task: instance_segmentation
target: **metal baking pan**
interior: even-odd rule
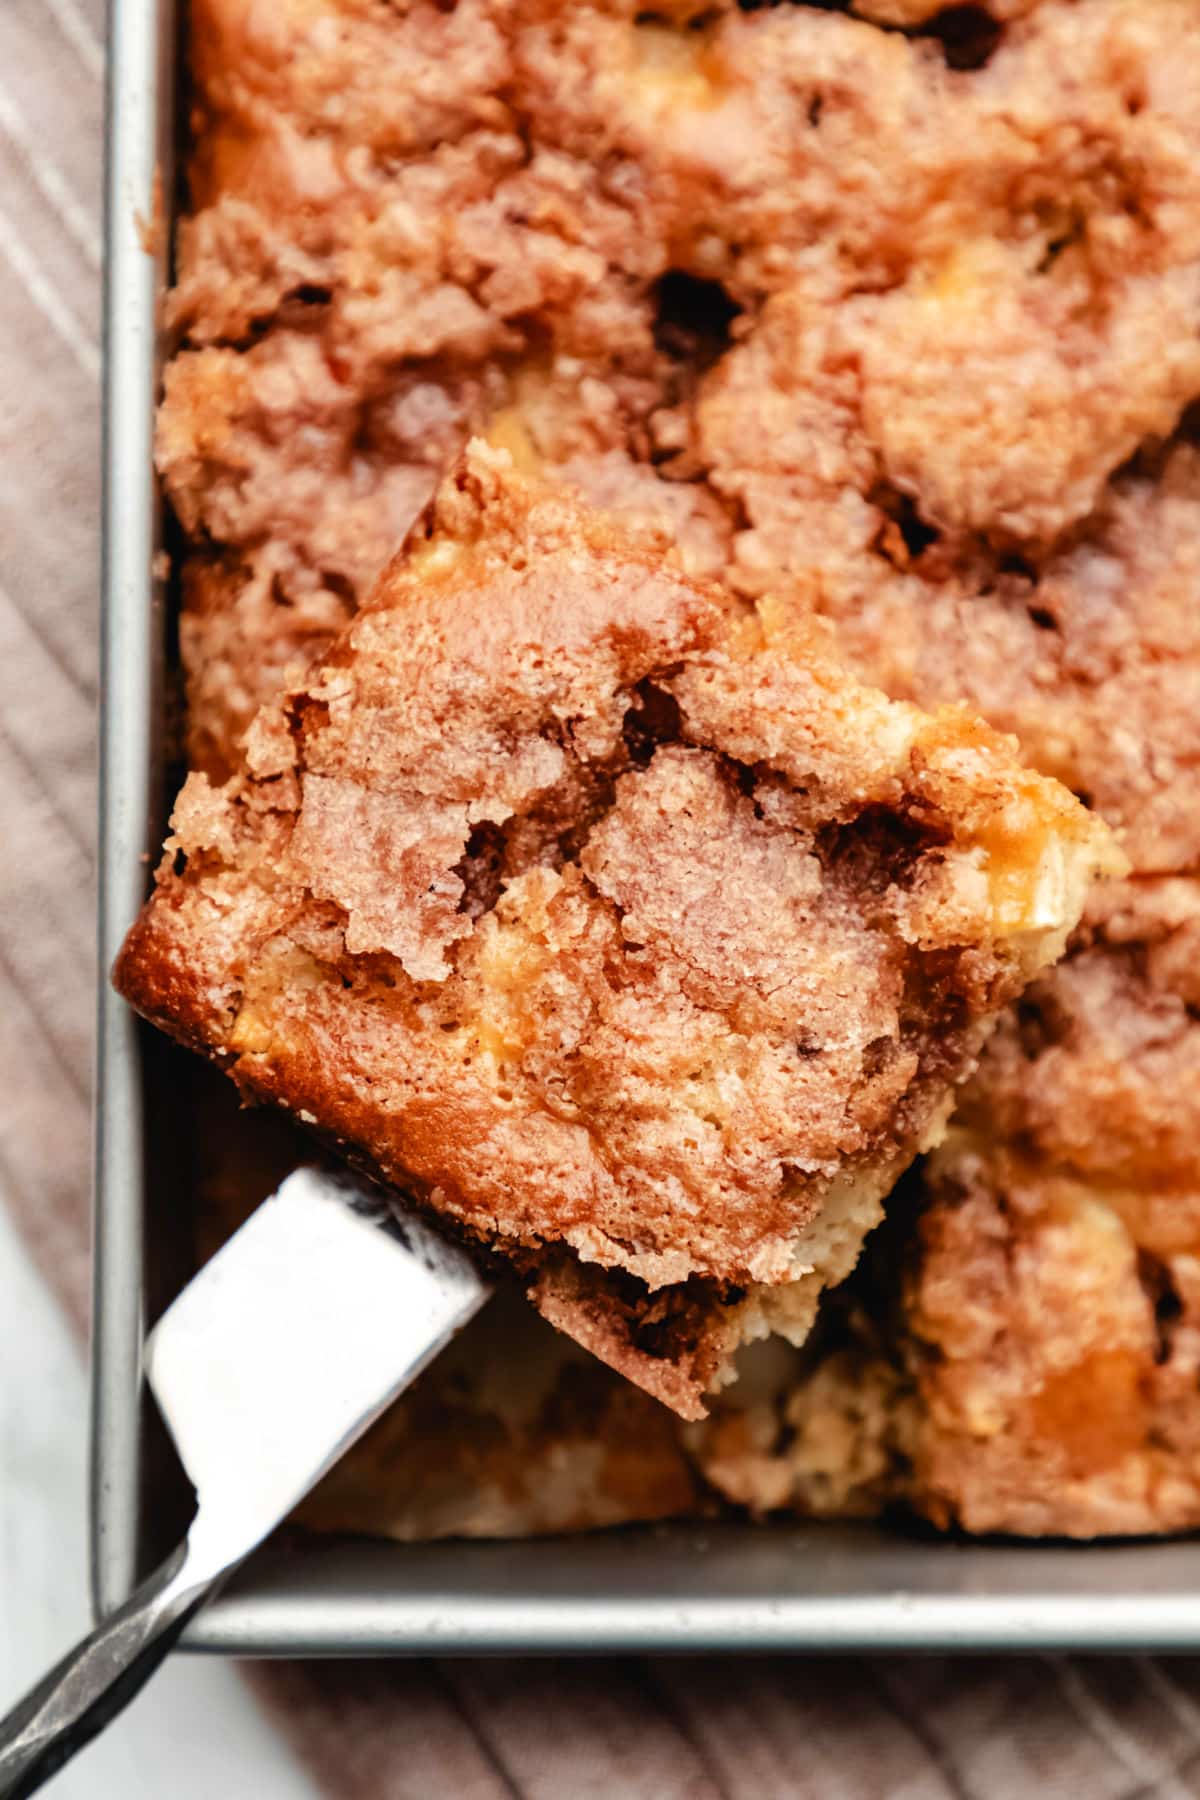
[[[683,1525],[548,1541],[419,1545],[294,1539],[267,1547],[187,1634],[188,1648],[244,1655],[652,1650],[1104,1649],[1200,1648],[1200,1568],[1194,1547],[1181,1543],[1094,1546],[940,1543],[873,1527],[794,1525],[767,1527]],[[163,690],[168,614],[156,565],[161,520],[151,466],[152,416],[158,381],[158,304],[166,274],[176,81],[174,12],[169,0],[112,0],[110,56],[100,872],[100,964],[91,1523],[94,1607],[109,1613],[182,1528],[189,1496],[147,1405],[140,1368],[143,1327],[188,1274],[189,1164],[185,1123],[189,1077],[178,1053],[145,1032],[107,986],[106,973],[142,898],[163,824]]]

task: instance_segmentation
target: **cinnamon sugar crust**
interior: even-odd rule
[[[1178,879],[1122,884],[1100,897],[1070,959],[1033,986],[993,1039],[953,1132],[931,1162],[915,1260],[906,1291],[907,1356],[921,1410],[913,1443],[912,1502],[939,1523],[961,1522],[968,1530],[1087,1536],[1177,1531],[1200,1524],[1200,1426],[1194,1401],[1200,1366],[1196,1320],[1200,1306],[1200,1030],[1196,1018],[1200,884]]]
[[[1006,743],[959,712],[926,716],[847,680],[818,642],[773,635],[770,612],[749,620],[655,546],[512,474],[507,456],[480,445],[444,484],[407,550],[326,658],[250,727],[245,772],[222,790],[194,775],[179,797],[156,896],[120,958],[118,983],[139,1008],[226,1063],[243,1092],[307,1116],[470,1235],[524,1265],[541,1308],[684,1410],[696,1411],[737,1339],[778,1325],[802,1338],[823,1281],[845,1274],[898,1171],[935,1137],[992,1016],[1063,944],[1095,869],[1113,858],[1102,831],[1061,788],[1019,767]]]
[[[833,624],[840,652],[861,677],[925,706],[963,698],[999,728],[1015,732],[1028,759],[1084,796],[1117,830],[1136,867],[1148,873],[1191,868],[1200,857],[1196,810],[1189,800],[1200,757],[1200,646],[1192,597],[1200,555],[1200,457],[1186,437],[1130,466],[1087,502],[1087,518],[1052,551],[1035,556],[932,529],[892,483],[862,427],[858,382],[832,341],[844,328],[790,303],[765,314],[758,333],[715,370],[698,410],[701,451],[752,522],[736,537],[729,579],[745,592],[778,591],[803,616],[815,613]],[[958,444],[954,432],[930,441]]]
[[[378,1429],[377,1442],[305,1522],[406,1535],[519,1533],[556,1528],[547,1508],[585,1528],[657,1514],[658,1505],[693,1513],[719,1500],[762,1516],[854,1517],[913,1506],[940,1526],[1032,1536],[1145,1535],[1194,1529],[1200,1520],[1200,1449],[1195,1434],[1197,1163],[1200,1040],[1194,1020],[1200,901],[1193,878],[1118,883],[1096,891],[1069,957],[1031,986],[991,1039],[950,1134],[921,1177],[894,1198],[854,1277],[824,1303],[818,1336],[801,1351],[775,1339],[740,1353],[738,1380],[716,1397],[709,1420],[676,1428],[673,1453],[653,1430],[654,1405],[626,1409],[618,1432],[599,1370],[584,1409],[592,1437],[584,1450],[574,1406],[544,1409],[543,1396],[570,1390],[575,1352],[542,1340],[515,1315],[492,1321],[497,1337],[518,1348],[504,1399],[488,1392],[486,1371],[500,1352],[466,1343],[460,1365],[429,1378],[439,1392]],[[440,1446],[428,1464],[442,1473],[412,1489],[390,1471],[427,1440]],[[439,1434],[442,1405],[488,1447],[469,1457]],[[646,1485],[615,1479],[608,1455],[618,1442],[633,1446]]]
[[[182,344],[167,372],[158,451],[166,488],[201,556],[184,601],[193,760],[218,778],[230,772],[254,707],[328,641],[312,614],[351,613],[469,435],[479,431],[610,509],[675,530],[700,570],[830,616],[863,677],[924,705],[964,697],[1124,829],[1139,868],[1191,867],[1197,849],[1173,792],[1190,766],[1192,703],[1169,709],[1175,752],[1149,758],[1139,746],[1163,710],[1162,681],[1194,682],[1195,651],[1180,620],[1160,645],[1167,558],[1147,568],[1161,525],[1152,493],[1125,485],[1122,466],[1173,432],[1200,391],[1200,32],[1185,0],[1094,0],[990,8],[996,30],[971,47],[921,5],[808,8],[569,6],[538,0],[477,0],[453,10],[330,0],[263,9],[204,0],[193,9],[194,121],[190,216],[182,223],[171,322]],[[687,282],[718,321],[713,341],[679,343],[669,296]],[[1083,599],[1064,624],[1036,590],[1064,582]],[[242,698],[224,705],[209,668],[237,658]],[[1178,555],[1191,556],[1194,528],[1178,504],[1167,528]],[[1090,637],[1105,594],[1113,618],[1100,626],[1100,675]],[[1109,588],[1104,563],[1134,561]],[[1091,748],[1113,739],[1109,770]]]
[[[191,764],[224,781],[258,708],[329,649],[467,437],[481,431],[526,473],[563,481],[640,532],[666,528],[689,570],[774,602],[776,626],[823,616],[858,676],[923,707],[963,699],[1109,820],[1140,872],[1194,870],[1197,689],[1193,596],[1200,535],[1195,437],[1200,36],[1189,0],[1020,0],[946,11],[923,0],[862,0],[842,12],[670,2],[648,18],[631,4],[374,5],[372,0],[293,0],[276,8],[194,0],[191,213],[181,227],[169,323],[179,338],[160,420],[159,466],[188,536],[181,627]],[[882,1357],[876,1331],[780,1378],[774,1398],[746,1398],[746,1436],[722,1414],[719,1488],[758,1508],[861,1511],[900,1491],[914,1396],[905,1358]],[[541,1295],[614,1359],[706,1388],[731,1356],[750,1316],[688,1283],[659,1291],[652,1320],[636,1278],[584,1264],[538,1251]],[[1035,1191],[1060,1152],[1039,1139],[1024,1187]],[[986,1168],[977,1183],[981,1231],[1002,1181]],[[1045,1072],[1068,1085],[1092,1081],[1062,1055]],[[1004,1504],[1015,1519],[1022,1503],[1016,1462]],[[1021,1313],[1035,1363],[1038,1320]],[[1047,1486],[1037,1457],[1021,1479]]]
[[[721,1495],[760,1513],[778,1509],[843,1516],[901,1506],[969,1532],[1088,1537],[1176,1533],[1200,1525],[1200,1434],[1194,1397],[1200,1372],[1198,1228],[1200,1221],[1200,1031],[1196,1017],[1200,882],[1179,877],[1122,882],[1097,891],[1066,959],[1032,984],[990,1039],[948,1134],[915,1180],[891,1203],[886,1227],[824,1321],[825,1344],[763,1386],[730,1388],[707,1423],[688,1429],[688,1454]]]

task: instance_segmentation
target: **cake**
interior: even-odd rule
[[[948,1134],[919,1175],[891,1204],[886,1232],[839,1299],[841,1312],[813,1369],[787,1372],[750,1407],[732,1406],[693,1434],[697,1464],[717,1491],[760,1512],[781,1508],[842,1515],[902,1506],[967,1532],[1089,1537],[1174,1532],[1200,1525],[1200,1435],[1194,1397],[1198,1380],[1200,1028],[1196,1019],[1200,886],[1191,876],[1121,882],[1096,892],[1068,957],[1033,983],[992,1036]]]
[[[954,1129],[932,1159],[905,1304],[906,1358],[920,1410],[912,1444],[914,1504],[938,1523],[958,1522],[969,1530],[1086,1536],[1174,1531],[1200,1525],[1200,1421],[1194,1401],[1200,1374],[1200,1043],[1200,885],[1191,877],[1121,884],[1097,897],[1071,957],[1031,989],[994,1038]]]
[[[1200,478],[1194,401],[1200,396],[1200,25],[1186,0],[993,0],[986,8],[865,0],[837,8],[672,2],[649,15],[626,1],[460,0],[457,6],[294,0],[270,8],[197,0],[190,9],[189,206],[180,223],[157,461],[179,524],[189,762],[219,784],[237,769],[255,713],[335,642],[472,433],[506,449],[525,474],[569,487],[634,530],[666,530],[687,570],[766,606],[775,636],[830,630],[838,658],[863,681],[926,709],[962,700],[1114,827],[1136,876],[1091,906],[1067,959],[1022,1005],[1052,1011],[1083,970],[1113,995],[1112,1055],[1128,1057],[1185,984],[1163,989],[1161,943],[1189,936],[1143,920],[1152,895],[1182,893],[1198,864]],[[1137,1430],[1116,1505],[1110,1465],[1078,1461],[1068,1410],[1023,1410],[1007,1389],[991,1439],[969,1429],[967,1395],[995,1388],[994,1354],[965,1344],[946,1299],[1006,1236],[1059,1279],[992,1295],[990,1321],[1031,1398],[1071,1334],[1038,1293],[1142,1318],[1108,1232],[1052,1230],[1046,1194],[1063,1192],[1062,1145],[1021,1136],[1019,1214],[1008,1125],[1016,1066],[1032,1101],[1053,1080],[1092,1106],[1065,1041],[1048,1062],[1003,1060],[1020,1016],[1009,1013],[971,1086],[971,1121],[888,1199],[884,1235],[801,1350],[774,1338],[738,1355],[739,1378],[678,1441],[687,1479],[573,1488],[575,1525],[650,1515],[723,1497],[759,1512],[866,1513],[900,1501],[945,1523],[1036,1532],[1167,1529],[1192,1522],[1188,1502],[1134,1497]],[[457,1459],[420,1392],[377,1435],[340,1497],[381,1529],[541,1529],[536,1472],[589,1442],[564,1404],[492,1419],[493,1460],[473,1512],[461,1473],[453,1508],[375,1495],[407,1430],[450,1473]],[[511,1311],[504,1329],[481,1325],[480,1354],[544,1364],[543,1397],[568,1344]],[[593,1471],[631,1422],[631,1399],[593,1367],[587,1404]],[[1190,1390],[1181,1373],[1154,1494],[1187,1493]],[[1145,1155],[1136,1180],[1148,1206],[1185,1211],[1186,1179]],[[1151,1369],[1139,1336],[1137,1392],[1162,1396],[1188,1340]],[[1144,921],[1120,943],[1101,912],[1110,901]],[[1158,1095],[1153,1119],[1189,1121],[1185,1094]],[[496,1523],[503,1444],[511,1505]],[[471,1385],[480,1431],[494,1390]],[[962,1405],[936,1379],[944,1352]],[[568,1259],[558,1287],[591,1268]]]
[[[609,509],[624,484],[636,509],[699,522],[700,558],[753,592],[789,584],[804,604],[884,615],[899,652],[925,599],[971,602],[1005,567],[1031,566],[1086,521],[1114,472],[1145,444],[1170,435],[1200,385],[1196,339],[1200,33],[1180,0],[1058,0],[1001,8],[700,6],[486,0],[380,8],[370,0],[296,0],[269,8],[200,0],[191,10],[190,210],[180,226],[157,454],[165,488],[188,539],[182,632],[192,762],[218,776],[236,763],[238,739],[289,663],[317,655],[361,600],[449,461],[476,431],[523,447]],[[897,583],[894,559],[932,531],[939,541],[914,580]]]
[[[738,1342],[776,1328],[802,1341],[822,1286],[847,1274],[898,1173],[934,1140],[998,1010],[1063,949],[1096,870],[1119,864],[1103,830],[1059,785],[1022,768],[1006,741],[954,708],[928,716],[852,681],[811,634],[798,639],[682,569],[661,541],[626,533],[563,492],[515,477],[508,454],[477,445],[451,474],[366,607],[304,679],[260,713],[247,736],[245,769],[220,790],[198,773],[180,793],[154,896],[118,961],[117,985],[146,1015],[225,1064],[245,1096],[279,1103],[521,1271],[546,1317],[689,1417],[701,1415]]]

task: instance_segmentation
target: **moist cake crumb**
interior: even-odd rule
[[[1085,1536],[1180,1531],[1200,1524],[1200,1435],[1194,1400],[1200,1373],[1200,1198],[1200,883],[1190,876],[1121,883],[1097,892],[1069,959],[1034,984],[994,1036],[951,1134],[932,1160],[905,1284],[901,1349],[918,1401],[912,1435],[911,1502],[939,1524],[958,1523],[969,1530]]]
[[[188,213],[179,226],[158,464],[185,533],[181,627],[190,765],[224,782],[259,707],[331,647],[451,460],[474,431],[631,523],[668,529],[690,570],[830,623],[855,674],[920,707],[964,700],[1111,824],[1140,875],[1200,867],[1200,640],[1194,596],[1200,560],[1200,488],[1195,403],[1200,391],[1200,21],[1186,0],[992,0],[985,11],[922,0],[854,0],[844,9],[673,0],[650,15],[633,0],[461,0],[453,7],[368,0],[192,0]],[[748,1506],[860,1511],[904,1487],[903,1439],[920,1408],[904,1363],[881,1374],[879,1329],[845,1347],[787,1353],[771,1398],[741,1376],[689,1451]],[[988,1237],[1003,1206],[1027,1268],[1069,1245],[1076,1292],[1094,1253],[1115,1310],[1136,1311],[1110,1235],[1061,1231],[1038,1199],[1058,1178],[1059,1150],[1039,1136],[1021,1172],[1022,1225],[1005,1197],[1007,1111],[1009,1018],[975,1083],[969,1149],[975,1203],[952,1229],[947,1153],[932,1166],[927,1266],[965,1282],[969,1229]],[[694,1277],[648,1316],[644,1282],[543,1247],[537,1254],[542,1302],[620,1357],[697,1387],[750,1320]],[[1006,1417],[1014,1453],[1002,1470],[956,1428],[931,1377],[946,1517],[1002,1513],[1028,1530],[1114,1516],[1099,1463],[1048,1503],[1073,1427],[1070,1407]],[[541,817],[475,826],[457,873],[472,922],[493,914],[511,861],[582,854],[590,808],[608,804],[594,786],[569,804],[581,827]],[[1165,1000],[1127,1005],[1131,951],[1089,925],[1060,981],[1112,985],[1113,1045],[1151,1039]],[[991,1323],[1033,1383],[1059,1328],[1010,1283]],[[1100,1065],[1062,1047],[1029,1063],[1029,1090],[1062,1079],[1105,1144],[1110,1124],[1087,1087]],[[631,769],[691,744],[661,724],[660,689],[626,715]],[[1195,1405],[1185,1374],[1186,1327],[1141,1390],[1179,1373],[1173,1443]],[[498,1515],[492,1463],[475,1517],[515,1529],[536,1477],[523,1475]],[[1161,1210],[1187,1212],[1186,1189],[1142,1157],[1136,1177]],[[1139,1516],[1150,1530],[1187,1516],[1159,1502],[1187,1479],[1179,1458]],[[897,1254],[866,1310],[886,1324],[909,1251]],[[555,1457],[557,1439],[517,1431],[510,1456]],[[962,1353],[962,1389],[992,1385],[992,1363]],[[1056,975],[1020,1015],[1058,1017]],[[933,1336],[954,1359],[963,1346],[943,1310]],[[595,1492],[593,1523],[621,1516],[614,1494]],[[1154,1118],[1190,1117],[1165,1084]]]
[[[325,1135],[520,1272],[545,1315],[685,1414],[698,1415],[738,1341],[775,1329],[802,1340],[823,1284],[846,1275],[900,1170],[935,1139],[996,1013],[1063,948],[1096,870],[1120,865],[1103,827],[1060,786],[1020,765],[1012,744],[955,707],[929,715],[852,681],[819,634],[766,604],[753,611],[686,570],[660,537],[619,527],[560,490],[516,477],[508,454],[478,443],[448,477],[369,602],[310,671],[255,717],[242,770],[220,789],[199,773],[181,791],[154,896],[121,955],[116,979],[135,1006],[225,1065],[245,1095],[312,1115]]]
[[[688,1455],[718,1493],[758,1513],[779,1509],[843,1516],[904,1506],[940,1527],[1031,1536],[1133,1536],[1194,1530],[1200,1522],[1200,1444],[1194,1400],[1200,1373],[1200,1264],[1200,1025],[1197,1020],[1200,884],[1192,876],[1129,880],[1096,890],[1066,958],[1031,985],[992,1034],[945,1140],[890,1201],[887,1221],[850,1281],[831,1300],[806,1363],[785,1363],[767,1389],[738,1381],[704,1425],[688,1428]]]

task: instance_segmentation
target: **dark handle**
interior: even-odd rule
[[[198,1583],[186,1580],[187,1547],[186,1542],[112,1614],[49,1672],[0,1723],[0,1800],[20,1800],[34,1793],[102,1729],[136,1695],[173,1646],[194,1614],[216,1589],[225,1574]]]

